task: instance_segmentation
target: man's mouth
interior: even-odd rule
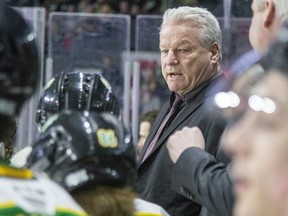
[[[182,73],[179,73],[172,72],[168,73],[168,76],[172,77],[181,76],[182,76]]]

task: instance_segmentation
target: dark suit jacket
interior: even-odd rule
[[[223,123],[219,124],[216,116],[210,115],[207,109],[205,108],[207,96],[206,91],[216,82],[217,78],[214,77],[200,85],[187,95],[188,100],[186,105],[175,118],[156,143],[155,147],[147,158],[139,165],[138,174],[137,191],[141,196],[144,199],[158,204],[168,211],[171,216],[193,216],[199,215],[200,209],[201,207],[190,199],[178,193],[171,189],[171,182],[173,163],[170,158],[166,145],[166,141],[171,134],[177,130],[181,129],[185,126],[191,127],[194,126],[198,126],[204,135],[206,144],[206,150],[213,155],[215,155],[218,147],[218,143],[224,128]],[[139,161],[141,161],[147,149],[149,144],[153,138],[165,116],[168,112],[170,108],[169,103],[166,103],[159,112],[159,114],[148,136],[144,145],[143,150],[139,157]],[[189,164],[187,164],[187,169],[189,169]]]
[[[230,160],[227,160],[221,156],[221,150],[219,153],[217,159],[206,152],[196,147],[192,147],[184,151],[178,160],[173,171],[172,189],[182,194],[188,198],[202,205],[200,216],[228,216],[232,215],[232,210],[234,199],[232,191],[232,182],[230,176],[230,169],[231,163],[224,164]],[[187,168],[187,164],[191,165]]]

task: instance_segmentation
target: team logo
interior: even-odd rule
[[[114,148],[118,146],[118,140],[115,134],[114,130],[110,129],[98,129],[96,133],[98,138],[99,143],[102,147],[107,148]]]

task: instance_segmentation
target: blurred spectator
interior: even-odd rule
[[[208,0],[174,0],[176,1],[172,1],[171,5],[166,5],[166,7],[172,7],[185,6],[183,5],[190,6],[198,6],[207,8],[210,11],[216,16],[221,17],[219,16],[224,16],[225,1],[221,0],[212,0],[214,1]],[[251,17],[252,13],[250,5],[251,5],[252,1],[253,0],[239,0],[235,1],[231,1],[231,16],[234,17]]]
[[[159,14],[161,13],[160,8],[161,10],[161,2],[163,1],[159,0],[135,0],[135,2],[139,2],[139,4],[141,8],[142,13],[147,14]]]
[[[78,12],[101,13],[99,12],[105,13],[109,12],[109,13],[132,14],[135,12],[135,8],[138,8],[140,14],[162,14],[162,11],[170,7],[187,6],[198,6],[206,8],[212,12],[215,16],[222,17],[224,14],[224,5],[223,0],[178,0],[171,1],[151,0],[122,0],[118,1],[112,0],[45,0],[6,0],[10,5],[17,6],[43,6],[51,9],[52,10],[67,12],[71,12],[73,11]],[[235,1],[231,1],[231,13],[232,17],[251,17],[252,12],[250,7],[252,0],[239,0]]]
[[[56,11],[63,12],[77,12],[78,8],[78,3],[80,3],[76,0],[65,0],[67,1],[62,1],[57,4]]]
[[[3,0],[6,1],[7,5],[12,6],[38,6],[42,4],[43,4],[44,0]]]
[[[124,79],[119,67],[120,66],[117,66],[112,56],[105,54],[101,58],[102,72],[103,76],[108,80],[111,85],[113,90],[116,95],[120,97],[121,93],[122,91],[123,93],[123,85]]]
[[[141,152],[146,139],[149,133],[150,129],[153,125],[158,113],[158,110],[153,110],[144,114],[140,117],[139,132],[139,137],[137,146],[138,154]]]
[[[119,3],[118,8],[118,12],[121,14],[128,14],[130,13],[130,9],[131,1],[127,0],[120,0]]]
[[[115,12],[115,11],[112,5],[108,2],[103,2],[105,3],[99,4],[97,11],[99,13],[114,14]]]
[[[141,8],[139,4],[134,2],[131,6],[130,10],[130,14],[133,18],[134,17],[141,13]]]
[[[141,91],[140,109],[140,113],[141,115],[155,109],[159,109],[160,107],[161,101],[158,95],[157,95],[152,91],[150,90],[152,89],[148,87],[150,86],[142,86]],[[156,84],[154,80],[150,85],[152,86],[156,86]]]
[[[148,61],[142,60],[144,61],[140,61],[141,79],[140,77],[141,83],[141,87],[140,114],[142,115],[152,110],[159,109],[160,107],[161,101],[161,97],[164,96],[163,92],[165,92],[164,87],[159,81],[159,80],[163,80],[162,74],[159,70],[157,61]],[[169,96],[170,92],[167,91]],[[166,86],[166,82],[164,85]],[[158,90],[161,89],[161,91]]]

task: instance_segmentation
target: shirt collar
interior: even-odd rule
[[[185,95],[181,96],[175,92],[172,92],[170,95],[170,109],[172,107],[173,103],[176,98],[177,97],[181,97],[183,101],[183,104],[186,104],[186,96]],[[182,105],[181,106],[182,108]]]
[[[210,86],[211,84],[216,82],[221,78],[224,76],[223,72],[222,72],[201,83],[197,86],[191,91],[189,92],[185,95],[181,96],[175,92],[172,92],[170,95],[170,108],[171,108],[174,101],[176,97],[182,97],[183,101],[184,101],[183,106],[184,106],[188,103],[186,102],[192,100],[196,97],[201,93],[201,94],[205,94],[205,93]]]

